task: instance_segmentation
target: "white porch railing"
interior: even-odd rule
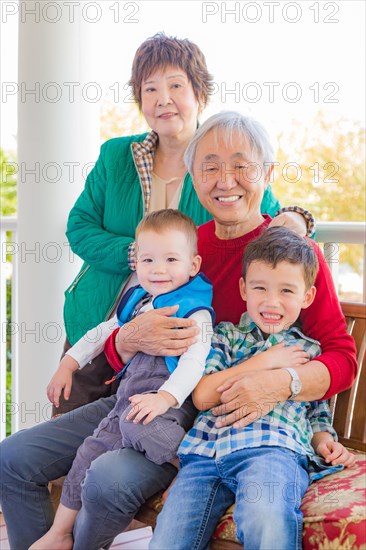
[[[317,222],[316,239],[317,243],[323,243],[325,257],[330,269],[336,287],[338,290],[339,274],[340,256],[339,251],[340,249],[339,244],[356,244],[363,245],[363,296],[362,301],[366,303],[366,224],[362,222]]]
[[[18,384],[19,376],[17,356],[18,334],[16,328],[18,324],[17,301],[17,285],[18,269],[17,254],[11,252],[17,249],[17,217],[0,217],[1,259],[0,300],[1,343],[0,358],[0,403],[1,407],[0,440],[6,438],[6,404],[7,386],[6,382],[7,370],[7,356],[10,356],[11,388],[11,402],[18,403]],[[339,268],[340,261],[339,254],[339,244],[358,244],[363,245],[363,294],[362,301],[366,303],[366,224],[362,222],[318,222],[317,227],[316,241],[324,244],[324,252],[337,288],[338,288]],[[6,283],[7,279],[7,254],[11,256],[11,325],[8,324],[7,315]],[[16,431],[16,415],[11,414],[12,423],[11,432]],[[8,348],[6,335],[9,331],[11,335],[11,349]],[[8,272],[8,281],[10,276]]]

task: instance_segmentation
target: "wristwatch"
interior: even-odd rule
[[[302,388],[302,383],[296,371],[292,368],[286,368],[283,370],[287,370],[290,374],[292,378],[290,385],[291,394],[288,399],[294,399],[300,392]]]

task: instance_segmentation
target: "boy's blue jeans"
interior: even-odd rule
[[[235,500],[234,518],[237,526],[237,537],[246,550],[302,550],[302,514],[299,509],[302,498],[308,486],[307,458],[283,447],[262,447],[239,450],[218,459],[191,454],[182,457],[180,471],[175,483],[171,489],[167,501],[158,517],[157,525],[149,548],[159,550],[202,550],[208,548],[209,542],[218,520]]]

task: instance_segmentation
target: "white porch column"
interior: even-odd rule
[[[80,92],[84,83],[93,80],[88,73],[93,61],[92,41],[87,40],[91,25],[83,21],[76,9],[72,19],[70,12],[65,10],[65,3],[59,2],[61,11],[51,7],[47,13],[42,13],[42,2],[20,2],[19,39],[18,160],[18,247],[19,253],[18,322],[18,395],[13,395],[14,429],[31,426],[50,417],[51,408],[46,395],[46,386],[58,364],[65,336],[63,321],[63,293],[77,271],[79,263],[70,253],[65,234],[66,221],[70,209],[83,187],[82,168],[86,162],[96,161],[99,145],[99,104],[84,100]]]

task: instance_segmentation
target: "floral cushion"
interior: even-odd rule
[[[356,455],[356,464],[352,467],[326,477],[310,486],[304,497],[301,509],[304,515],[303,548],[307,550],[317,549],[322,550],[348,549],[357,550],[366,549],[366,454],[361,452],[353,451]]]

